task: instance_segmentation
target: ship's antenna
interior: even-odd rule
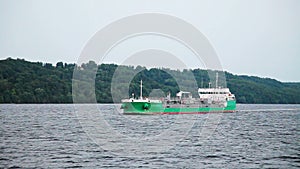
[[[142,79],[140,82],[140,99],[142,99]]]
[[[216,88],[218,88],[218,72],[216,72]]]

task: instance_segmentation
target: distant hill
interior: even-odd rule
[[[208,74],[214,71],[197,69],[178,71],[180,70],[160,69],[146,69],[140,66],[135,68],[132,66],[120,66],[113,64],[106,64],[96,65],[93,61],[79,66],[74,64],[70,64],[59,62],[55,65],[47,63],[35,62],[29,62],[22,59],[13,59],[0,60],[0,103],[72,103],[72,82],[80,81],[84,82],[88,79],[93,79],[93,72],[97,71],[95,81],[95,90],[97,102],[102,103],[112,103],[111,84],[113,76],[116,70],[123,73],[119,76],[120,83],[117,84],[117,88],[124,88],[126,80],[131,79],[129,90],[125,95],[128,96],[132,93],[139,95],[139,80],[143,79],[144,82],[143,95],[148,96],[155,89],[159,89],[166,94],[170,91],[173,96],[182,88],[193,92],[194,96],[197,94],[197,88],[201,86],[207,87],[210,81]],[[290,104],[300,104],[300,83],[284,83],[273,79],[250,76],[240,76],[225,72],[227,86],[236,96],[238,103],[257,103]],[[88,88],[88,85],[79,93],[82,102],[93,102],[90,100],[85,100],[85,95],[89,95],[84,89]],[[117,101],[120,101],[121,97],[119,90],[113,90]],[[81,73],[82,76],[73,78],[73,73],[74,69]],[[191,73],[197,82],[196,86],[193,82],[193,79],[189,78]],[[135,75],[132,79],[132,75]]]

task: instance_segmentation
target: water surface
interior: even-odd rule
[[[0,106],[1,127],[0,160],[0,168],[121,168],[237,168],[300,168],[300,127],[300,105],[238,105],[238,113],[224,113],[221,117],[212,133],[200,133],[207,124],[207,119],[214,116],[204,115],[192,115],[193,125],[185,134],[181,140],[175,140],[175,144],[169,149],[163,149],[159,152],[136,156],[131,156],[136,152],[128,152],[128,154],[111,152],[103,145],[97,144],[93,136],[86,133],[86,129],[82,127],[80,118],[76,115],[74,105],[56,105],[52,104],[38,105],[29,104],[25,105],[1,105]],[[153,116],[123,116],[117,109],[115,105],[98,105],[99,110],[104,114],[103,118],[113,130],[129,137],[142,138],[154,135],[159,135],[161,131],[167,131],[172,125],[176,125],[176,115]],[[102,135],[104,130],[100,130],[98,137],[110,140],[107,136]],[[209,134],[209,137],[203,137],[203,134]],[[140,151],[138,147],[133,151]]]

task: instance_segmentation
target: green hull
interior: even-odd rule
[[[232,101],[227,101],[227,106],[225,107],[188,107],[185,105],[178,105],[178,107],[164,107],[162,103],[158,103],[140,102],[123,102],[121,108],[124,109],[124,114],[175,114],[197,114],[212,113],[221,112],[219,113],[226,112],[234,112],[236,108],[236,101],[234,100],[230,100]]]

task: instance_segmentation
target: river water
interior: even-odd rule
[[[81,105],[85,109],[78,109],[78,105],[66,104],[56,105],[52,104],[36,105],[32,104],[20,105],[10,105],[0,104],[1,125],[0,160],[0,168],[300,168],[300,105],[237,105],[237,113],[185,115],[172,115],[142,116],[122,115],[119,109],[119,105]]]

